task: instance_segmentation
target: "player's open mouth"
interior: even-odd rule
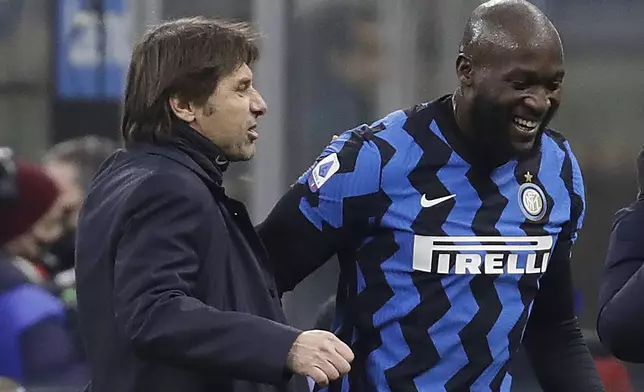
[[[527,134],[533,134],[537,129],[540,123],[539,121],[528,120],[520,117],[514,117],[513,123],[518,130],[522,133]]]

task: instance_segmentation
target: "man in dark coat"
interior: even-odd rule
[[[597,329],[600,339],[613,355],[621,360],[638,363],[644,363],[644,246],[643,242],[644,236],[644,148],[640,151],[637,161],[638,185],[639,190],[636,200],[629,206],[618,211],[612,227],[599,294],[599,310],[597,322]]]
[[[127,82],[122,127],[126,147],[106,160],[92,183],[79,218],[76,248],[77,291],[81,328],[92,372],[92,381],[86,390],[94,392],[307,391],[303,375],[323,385],[349,371],[353,352],[329,331],[301,331],[287,326],[269,260],[243,205],[225,195],[221,177],[229,162],[248,160],[253,156],[258,135],[257,119],[266,112],[266,104],[252,83],[251,67],[258,54],[254,34],[245,24],[232,24],[200,18],[169,21],[152,29],[134,49]]]

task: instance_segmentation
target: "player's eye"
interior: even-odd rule
[[[516,90],[525,90],[529,88],[531,86],[530,85],[527,81],[523,80],[514,80],[510,83],[512,83],[512,87]]]
[[[246,82],[239,85],[237,91],[241,92],[245,92],[250,87],[250,83],[248,82]]]
[[[548,83],[546,87],[551,91],[555,91],[559,89],[561,85],[561,81],[554,81],[556,82],[552,82]]]

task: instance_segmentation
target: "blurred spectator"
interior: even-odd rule
[[[2,224],[0,228],[0,354],[0,376],[7,377],[25,385],[55,385],[74,384],[82,379],[84,371],[72,338],[67,329],[63,303],[41,286],[43,279],[35,265],[46,251],[47,246],[57,240],[62,233],[61,218],[63,210],[59,197],[59,191],[54,181],[39,166],[20,161],[15,163],[5,159],[2,164],[14,166],[15,170],[2,170],[15,177],[4,180],[13,182],[17,186],[18,197],[9,209],[3,210]]]
[[[288,163],[285,174],[288,183],[294,182],[308,167],[331,140],[333,135],[374,118],[377,93],[382,71],[381,50],[379,43],[379,31],[375,2],[349,2],[342,0],[332,0],[321,3],[297,19],[293,27],[289,74],[293,79],[293,83],[289,83],[288,105],[291,109],[288,116]],[[299,285],[290,295],[294,301],[285,300],[285,309],[290,322],[294,325],[303,328],[310,328],[314,320],[309,309],[318,306],[334,293],[339,271],[335,256],[333,261],[326,264]]]
[[[116,150],[117,146],[115,142],[109,139],[95,136],[86,136],[68,140],[55,145],[46,154],[43,159],[44,166],[49,175],[56,181],[61,191],[61,202],[64,208],[63,225],[63,236],[51,246],[50,252],[54,257],[46,261],[48,267],[53,274],[57,274],[73,268],[74,262],[74,243],[79,211],[85,195],[95,174],[104,160]],[[58,279],[73,279],[73,275],[65,274]],[[58,282],[64,286],[72,282]]]
[[[355,3],[335,0],[325,2],[296,20],[292,36],[291,70],[295,83],[289,83],[290,91],[289,97],[294,103],[288,106],[293,108],[288,119],[290,151],[289,161],[289,182],[295,180],[319,154],[329,142],[333,134],[373,118],[378,86],[382,71],[376,8],[373,2]]]
[[[629,372],[625,364],[616,358],[602,345],[595,332],[590,330],[584,330],[584,335],[587,339],[588,347],[593,355],[598,372],[607,392],[635,392]]]

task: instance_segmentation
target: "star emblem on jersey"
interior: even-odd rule
[[[308,182],[311,191],[315,192],[335,174],[339,170],[340,166],[338,158],[337,153],[332,153],[319,161],[313,168],[309,177]]]
[[[524,174],[525,180],[525,181],[529,183],[532,182],[533,176],[529,171]]]
[[[519,187],[518,195],[519,205],[524,216],[531,221],[538,221],[543,218],[547,210],[545,194],[539,186],[530,182],[526,182]],[[527,180],[529,172],[525,175]]]

